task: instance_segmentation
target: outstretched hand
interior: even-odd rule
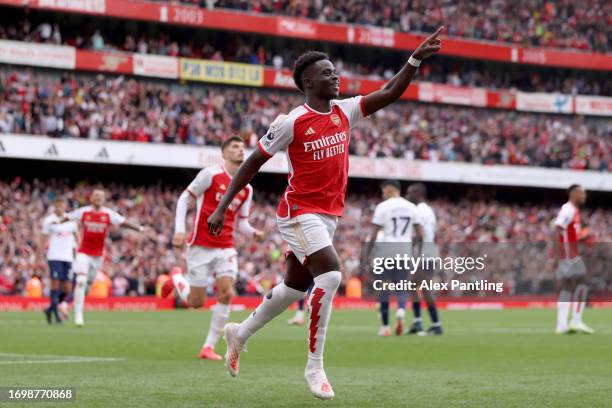
[[[439,51],[441,47],[441,40],[439,37],[440,33],[444,30],[444,26],[441,26],[431,35],[425,39],[413,53],[414,58],[421,60],[428,58]]]

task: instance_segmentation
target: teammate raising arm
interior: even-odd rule
[[[105,192],[101,189],[95,189],[91,196],[91,205],[82,207],[66,215],[63,221],[79,221],[82,227],[81,241],[78,249],[73,267],[76,278],[74,296],[75,324],[80,327],[85,323],[83,314],[85,298],[88,286],[92,283],[98,270],[102,267],[105,240],[108,235],[110,225],[118,225],[135,231],[149,233],[149,230],[142,226],[134,224],[126,220],[124,216],[111,209],[104,206],[105,200]]]
[[[240,324],[229,323],[225,330],[227,346],[226,363],[230,375],[237,376],[239,369],[239,355],[248,338],[291,304],[303,297],[307,288],[315,281],[309,301],[310,323],[309,330],[308,361],[305,371],[305,378],[312,393],[320,399],[332,399],[334,393],[323,368],[323,349],[334,296],[341,282],[340,261],[332,242],[339,216],[343,215],[348,173],[350,129],[358,121],[399,99],[408,86],[422,60],[436,53],[441,48],[440,29],[425,39],[402,68],[383,88],[368,95],[339,100],[339,76],[329,57],[325,53],[310,51],[296,59],[293,74],[294,82],[305,95],[306,103],[275,119],[266,134],[259,140],[256,151],[241,165],[216,209],[208,219],[209,233],[214,237],[222,232],[226,211],[238,193],[242,191],[267,160],[280,150],[286,149],[290,170],[287,188],[280,201],[277,212],[277,221],[281,235],[292,251],[287,257],[287,271],[284,281],[275,287],[266,296],[253,314]]]

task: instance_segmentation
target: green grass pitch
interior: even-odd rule
[[[612,308],[585,311],[585,320],[598,331],[595,335],[553,335],[555,310],[441,311],[446,335],[438,337],[377,337],[378,320],[375,311],[334,311],[325,352],[327,373],[337,394],[335,400],[323,402],[311,397],[303,378],[306,355],[306,327],[287,327],[288,311],[250,339],[248,352],[242,355],[240,376],[234,379],[227,375],[221,362],[199,361],[196,356],[207,329],[210,313],[194,311],[132,312],[86,312],[86,326],[79,329],[70,324],[60,327],[47,325],[41,313],[0,313],[0,386],[68,386],[76,388],[77,401],[69,403],[0,404],[9,407],[29,406],[42,407],[310,407],[318,406],[339,407],[612,407]],[[231,321],[240,321],[248,312],[232,314]],[[221,340],[217,352],[224,352],[225,346]]]

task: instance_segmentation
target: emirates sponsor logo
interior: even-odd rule
[[[104,232],[107,227],[107,224],[102,222],[86,221],[83,223],[86,231],[92,233],[100,233]]]
[[[342,131],[330,136],[324,136],[313,141],[303,142],[304,146],[304,153],[312,152],[313,160],[321,160],[345,153],[345,143],[347,140],[347,135],[345,131]]]
[[[345,142],[347,139],[347,135],[345,131],[342,131],[330,136],[324,136],[318,139],[311,141],[304,142],[304,152],[307,152],[331,146],[337,144]]]
[[[290,18],[278,18],[277,23],[278,33],[281,34],[290,35],[298,37],[314,37],[316,34],[316,27],[315,23],[306,20]]]

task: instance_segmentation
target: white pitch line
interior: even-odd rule
[[[102,357],[82,356],[51,355],[31,354],[7,353],[0,353],[0,356],[9,357],[14,357],[29,358],[27,359],[21,359],[0,361],[0,365],[15,364],[42,364],[65,363],[78,363],[101,362],[115,362],[125,360],[122,358]],[[39,360],[33,360],[30,358],[43,358]]]

